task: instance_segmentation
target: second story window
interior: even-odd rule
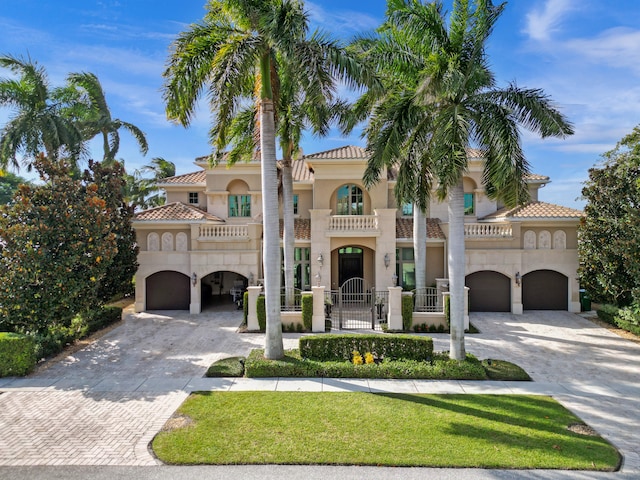
[[[337,196],[337,206],[336,211],[337,215],[363,215],[364,208],[363,207],[363,194],[361,189],[356,185],[349,184],[351,185],[344,185],[338,189]]]
[[[229,217],[251,217],[251,195],[229,195],[228,199],[229,201]]]
[[[464,214],[467,215],[474,215],[475,213],[475,197],[473,193],[465,193],[464,196]]]
[[[189,192],[188,195],[188,203],[194,205],[200,204],[199,203],[199,197],[198,192]]]
[[[413,203],[404,203],[402,207],[402,216],[412,216],[413,214]]]
[[[294,215],[298,215],[299,211],[298,210],[298,200],[299,198],[297,194],[294,194],[293,197],[293,211]]]

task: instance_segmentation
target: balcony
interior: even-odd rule
[[[493,223],[465,223],[464,228],[464,232],[465,238],[470,239],[500,238],[504,238],[508,239],[513,237],[512,225],[507,223],[503,224]]]
[[[249,240],[249,229],[248,225],[199,225],[199,232],[198,241],[230,241]]]
[[[380,231],[378,222],[380,218],[376,215],[335,215],[329,217],[328,226],[326,234],[331,237],[368,236],[380,236]]]

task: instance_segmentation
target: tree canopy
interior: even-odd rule
[[[636,126],[633,132],[623,138],[614,149],[603,154],[604,164],[589,170],[589,179],[585,184],[582,193],[587,202],[585,209],[585,216],[580,224],[578,249],[580,261],[579,276],[581,286],[585,288],[594,300],[613,304],[623,307],[633,303],[640,306],[640,126]]]

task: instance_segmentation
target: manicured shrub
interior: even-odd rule
[[[313,298],[312,294],[306,293],[302,295],[301,301],[302,317],[304,328],[305,330],[310,331],[312,330],[313,303]]]
[[[247,326],[248,318],[248,301],[249,295],[248,291],[245,291],[243,295],[243,324]]]
[[[266,332],[266,312],[265,299],[264,295],[259,295],[257,299],[256,311],[259,328],[261,332]]]
[[[636,335],[640,335],[640,307],[632,305],[633,306],[625,307],[619,310],[615,318],[616,325],[621,328],[635,334]]]
[[[403,331],[410,331],[412,326],[413,320],[413,299],[411,295],[404,295],[400,298],[402,298],[401,308],[403,325]]]
[[[615,316],[618,314],[619,308],[613,305],[609,304],[603,304],[598,308],[597,313],[598,317],[602,320],[610,324],[615,325]]]
[[[122,308],[114,306],[104,306],[100,308],[83,314],[83,316],[86,320],[86,324],[88,328],[87,334],[93,333],[101,329],[118,322],[122,319]],[[81,338],[80,336],[75,338]]]
[[[11,376],[22,376],[27,374],[34,368],[37,359],[36,354],[36,346],[34,338],[30,336],[14,333],[4,332],[0,334],[0,377]]]
[[[481,363],[471,354],[467,354],[467,360],[463,362],[449,359],[447,355],[443,354],[434,355],[433,361],[421,361],[404,359],[396,360],[385,360],[379,363],[366,363],[363,358],[363,364],[354,364],[351,360],[343,361],[321,361],[302,358],[298,350],[286,350],[284,358],[277,360],[265,360],[263,350],[253,350],[247,358],[245,364],[245,376],[253,378],[270,377],[314,377],[337,378],[377,378],[400,379],[431,379],[486,380],[486,373]]]
[[[300,338],[299,343],[300,352],[303,358],[324,361],[350,361],[354,350],[373,353],[376,358],[393,359],[409,359],[421,361],[429,359],[433,356],[433,342],[432,338],[410,335],[383,335],[371,334],[367,335],[351,334],[334,335],[330,334],[322,336],[309,336]]]
[[[450,329],[450,295],[445,295],[444,298],[444,312],[447,328],[448,329]]]
[[[215,362],[210,366],[205,375],[207,377],[242,377],[244,374],[244,369],[245,357],[228,357]]]

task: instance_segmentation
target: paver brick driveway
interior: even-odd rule
[[[263,335],[235,333],[242,317],[240,312],[212,311],[199,315],[177,312],[166,314],[130,314],[124,323],[92,345],[36,375],[25,379],[0,379],[0,456],[0,465],[52,465],[56,464],[115,465],[151,465],[157,463],[147,449],[148,443],[187,395],[191,385],[198,384],[207,367],[216,359],[233,355],[246,355],[250,349],[263,346]],[[520,316],[505,314],[472,314],[471,321],[481,330],[480,334],[466,336],[467,350],[480,358],[498,358],[512,361],[527,369],[541,391],[552,385],[553,395],[622,450],[625,456],[625,471],[640,471],[640,373],[637,366],[640,359],[640,346],[599,327],[576,315],[564,312],[529,312]],[[436,350],[449,350],[448,335],[434,334]],[[299,334],[285,334],[285,348],[295,348]]]

